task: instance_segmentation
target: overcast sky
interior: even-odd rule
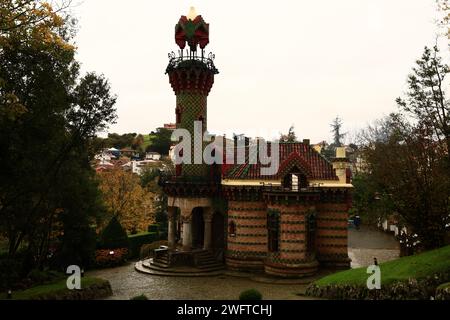
[[[120,1],[102,0],[84,0],[73,12],[79,20],[80,30],[76,39],[78,55],[84,70],[102,73],[110,80],[113,92],[117,94],[118,122],[108,131],[121,133],[130,132],[147,133],[164,124],[175,121],[175,97],[165,74],[168,52],[178,50],[174,40],[174,27],[181,15],[186,15],[192,4],[210,25],[210,43],[206,49],[215,53],[215,63],[220,72],[216,77],[214,86],[208,98],[208,130],[220,134],[245,133],[252,136],[272,137],[294,125],[299,139],[309,138],[314,142],[331,139],[329,124],[337,114],[345,121],[344,130],[351,132],[396,109],[394,99],[406,90],[405,81],[416,59],[420,57],[425,45],[433,46],[438,31],[435,24],[437,15],[434,0],[394,0],[248,1],[177,0],[163,1],[135,0]]]

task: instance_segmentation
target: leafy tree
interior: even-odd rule
[[[446,29],[446,34],[450,40],[450,4],[449,0],[437,0],[438,5],[438,9],[442,12],[442,19],[438,21],[441,26]]]
[[[136,133],[128,133],[120,135],[116,133],[110,133],[104,142],[106,147],[110,147],[109,148],[113,147],[119,149],[127,148],[132,146],[135,139],[137,135]]]
[[[446,98],[442,83],[449,70],[437,55],[437,47],[432,50],[425,48],[422,58],[418,60],[412,74],[408,79],[408,91],[405,99],[396,99],[401,111],[397,114],[393,114],[373,128],[366,130],[363,152],[364,159],[367,163],[371,182],[373,182],[382,199],[386,199],[392,206],[392,211],[397,214],[410,231],[417,234],[423,248],[430,249],[443,245],[446,232],[446,226],[450,221],[450,199],[449,134],[448,130],[449,120],[449,102]]]
[[[0,123],[0,147],[3,151],[0,156],[0,233],[8,239],[8,257],[14,260],[20,247],[28,253],[28,268],[45,266],[50,249],[60,240],[62,251],[76,253],[85,258],[84,248],[89,248],[90,225],[95,224],[96,217],[102,209],[96,184],[90,163],[92,139],[97,131],[105,129],[115,118],[115,97],[110,94],[110,87],[104,77],[90,73],[82,77],[79,72],[79,65],[75,59],[75,47],[71,44],[75,28],[73,20],[54,9],[48,4],[39,1],[1,0],[0,5]]]
[[[445,84],[446,77],[449,72],[449,67],[445,64],[443,64],[442,59],[439,55],[439,49],[435,47],[431,49],[426,47],[421,59],[417,60],[416,65],[413,69],[413,73],[408,76],[408,91],[405,99],[398,98],[397,102],[400,108],[409,115],[413,116],[418,121],[420,121],[424,128],[431,130],[430,134],[430,138],[436,141],[440,147],[444,145],[450,151],[450,102],[446,97],[445,93],[446,89]],[[450,163],[450,153],[447,151],[447,155]]]
[[[153,221],[152,210],[152,202],[154,198],[154,194],[147,189],[142,187],[139,176],[127,171],[122,170],[122,168],[115,168],[110,170],[98,173],[99,180],[104,202],[107,207],[109,214],[118,218],[125,229],[129,232],[146,230],[148,225]]]
[[[280,137],[280,142],[284,143],[291,142],[296,142],[298,141],[294,130],[294,126],[291,126],[287,134],[281,134]]]
[[[171,138],[172,134],[172,130],[171,130],[164,128],[158,128],[155,133],[150,135],[152,140],[152,142],[150,146],[149,145],[146,151],[157,152],[161,154],[162,155],[168,155],[169,153],[170,147],[172,144]]]
[[[133,140],[132,145],[131,143],[131,148],[134,150],[142,150],[142,147],[144,143],[144,138],[142,134],[138,134]]]

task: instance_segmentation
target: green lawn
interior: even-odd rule
[[[399,258],[399,259],[380,264],[381,274],[381,282],[385,285],[400,280],[406,280],[410,278],[420,279],[437,273],[446,272],[450,272],[450,245],[442,248],[422,253],[417,255]],[[353,284],[365,286],[369,275],[366,271],[367,268],[358,268],[339,272],[322,278],[315,282],[316,285],[321,286],[333,284]]]
[[[43,285],[33,287],[23,291],[13,292],[13,300],[28,300],[40,295],[45,294],[52,293],[61,292],[69,290],[67,288],[66,279],[58,281],[54,283]],[[82,289],[90,286],[94,284],[100,284],[105,282],[106,280],[90,277],[83,277],[81,280],[81,287]]]

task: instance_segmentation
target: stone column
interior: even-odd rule
[[[192,223],[191,225],[192,217],[192,210],[190,209],[188,210],[181,208],[181,212],[183,225],[183,240],[182,238],[183,251],[190,251],[192,247]]]
[[[211,250],[212,244],[212,219],[213,213],[212,208],[204,208],[203,218],[204,220],[204,249],[207,250]]]
[[[176,215],[176,207],[169,207],[168,210],[168,245],[170,249],[175,249],[176,243],[176,225],[175,221]]]

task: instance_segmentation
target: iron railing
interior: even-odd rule
[[[167,73],[181,66],[188,66],[193,65],[202,66],[211,71],[215,74],[219,73],[218,69],[215,67],[214,63],[215,55],[210,52],[206,58],[202,49],[200,57],[197,54],[197,52],[189,51],[184,55],[182,50],[180,50],[177,56],[173,51],[168,54],[169,60],[169,65],[167,66],[166,73]]]

